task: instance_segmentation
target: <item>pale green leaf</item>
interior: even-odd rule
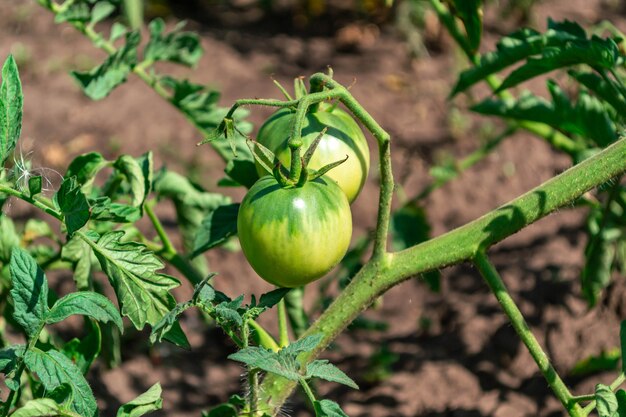
[[[618,408],[618,402],[615,394],[610,387],[602,384],[597,384],[595,389],[596,407],[599,417],[616,417]]]
[[[64,406],[49,398],[40,398],[28,401],[24,405],[13,412],[9,417],[82,417],[78,414],[65,408]]]
[[[139,417],[153,411],[161,409],[162,405],[162,401],[161,394],[162,390],[160,384],[156,383],[145,392],[133,400],[121,406],[118,410],[117,417]]]

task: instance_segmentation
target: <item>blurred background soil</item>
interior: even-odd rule
[[[402,193],[414,197],[428,182],[428,167],[451,156],[463,157],[496,131],[499,124],[469,115],[464,97],[449,102],[446,97],[465,62],[430,12],[423,14],[422,33],[406,28],[406,2],[389,11],[377,3],[363,10],[348,1],[331,6],[310,2],[300,6],[277,2],[271,14],[248,0],[216,4],[198,0],[181,2],[152,2],[147,14],[164,16],[171,25],[181,18],[201,34],[205,55],[195,71],[163,65],[162,70],[216,87],[222,94],[221,104],[228,107],[236,98],[280,97],[272,78],[290,87],[292,79],[332,67],[337,80],[351,86],[351,92],[391,135],[395,178]],[[436,294],[415,278],[389,291],[365,317],[388,323],[387,331],[351,330],[341,336],[326,356],[356,380],[362,390],[355,391],[332,384],[319,384],[320,393],[339,402],[350,417],[462,416],[467,417],[560,416],[564,414],[481,278],[468,264],[444,270],[441,291]],[[164,164],[197,180],[203,187],[242,198],[242,190],[218,189],[216,184],[225,166],[209,147],[195,147],[202,138],[175,110],[134,77],[99,103],[90,101],[75,86],[67,71],[90,69],[105,57],[68,25],[54,25],[52,16],[30,0],[1,0],[0,5],[0,57],[12,52],[18,60],[25,94],[25,114],[21,151],[38,167],[62,171],[77,154],[97,150],[112,159],[122,152],[137,155],[153,149],[157,167]],[[610,383],[615,373],[578,377],[569,372],[580,359],[618,346],[619,323],[625,312],[624,283],[619,280],[609,288],[598,307],[589,311],[580,293],[579,277],[585,240],[582,211],[565,209],[506,240],[491,250],[494,261],[537,336],[576,394],[591,393],[596,382]],[[113,417],[118,407],[159,380],[165,389],[162,415],[191,417],[239,392],[242,368],[225,358],[234,348],[219,331],[208,327],[192,313],[183,322],[192,343],[191,352],[164,345],[149,347],[146,332],[126,335],[122,366],[111,370],[100,364],[90,374],[103,415]],[[543,141],[520,132],[502,143],[489,157],[429,197],[426,206],[435,236],[473,219],[537,185],[568,167],[569,159],[552,151]],[[505,1],[487,3],[483,49],[491,49],[498,37],[526,23],[543,30],[548,16],[556,20],[573,19],[588,27],[608,18],[619,28],[626,29],[626,15],[624,3],[594,0],[547,0],[536,2],[528,12]],[[208,253],[211,268],[219,273],[215,285],[230,296],[260,294],[270,289],[248,266],[241,253],[218,249]],[[377,203],[377,170],[372,168],[365,190],[353,206],[356,240],[374,226]],[[285,415],[311,416],[297,394],[285,409]],[[161,204],[158,213],[174,231],[173,208]],[[248,119],[258,127],[269,113],[255,108]],[[176,293],[180,301],[191,294],[188,283]],[[11,215],[25,218],[34,214],[16,209]],[[308,293],[309,306],[316,299],[314,287]],[[265,317],[265,325],[274,328],[273,317]],[[487,91],[479,87],[474,94],[484,97]],[[56,277],[71,283],[71,276]]]

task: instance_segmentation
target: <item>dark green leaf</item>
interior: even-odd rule
[[[598,412],[598,417],[615,417],[618,409],[618,404],[616,396],[613,392],[610,387],[602,384],[597,384],[595,390],[596,404],[596,408]]]
[[[2,70],[2,83],[0,86],[0,169],[2,169],[6,161],[15,147],[21,133],[23,106],[23,94],[16,63],[12,55],[9,55],[4,64]]]
[[[0,372],[4,373],[5,375],[11,373],[16,367],[18,359],[22,357],[24,353],[26,345],[13,345],[4,348],[0,350]]]
[[[189,302],[177,304],[172,310],[162,317],[160,321],[155,324],[152,328],[150,337],[150,341],[152,344],[163,341],[162,340],[178,321],[178,316],[184,312],[184,311],[193,306],[193,304]]]
[[[570,70],[568,73],[580,83],[593,92],[601,99],[612,106],[615,110],[618,117],[623,120],[626,119],[626,99],[614,84],[608,82],[595,73]]]
[[[523,82],[554,70],[566,67],[582,64],[586,64],[596,68],[600,67],[609,69],[615,66],[618,61],[619,53],[618,47],[612,39],[602,39],[594,36],[589,40],[583,40],[577,39],[555,47],[548,47],[543,49],[541,58],[529,58],[527,62],[512,72],[502,83],[495,92],[511,88]]]
[[[81,417],[80,415],[70,410],[66,409],[63,405],[58,403],[52,399],[48,398],[40,398],[28,401],[24,405],[13,412],[10,416],[13,417]]]
[[[233,324],[240,327],[243,323],[243,319],[239,311],[241,307],[243,299],[243,296],[239,296],[239,297],[233,300],[229,301],[225,301],[215,306],[215,311],[216,319],[220,322],[229,324]]]
[[[616,392],[616,397],[618,404],[618,414],[617,412],[618,417],[626,417],[626,392],[622,389],[621,389]]]
[[[24,329],[29,337],[36,337],[44,324],[47,315],[49,310],[47,302],[48,296],[48,284],[45,274],[28,252],[17,247],[13,249],[10,264],[10,268],[12,287],[10,292],[14,302],[14,312],[13,317]]]
[[[203,417],[238,417],[238,409],[234,406],[230,404],[226,403],[227,404],[221,404],[216,407],[212,408],[209,412],[203,415]]]
[[[140,207],[136,207],[121,203],[113,203],[109,197],[99,197],[91,202],[91,219],[99,221],[108,221],[118,223],[133,223],[140,219],[142,215]]]
[[[46,323],[50,324],[57,323],[64,320],[71,315],[83,315],[94,319],[104,323],[109,322],[113,323],[123,332],[123,325],[121,317],[118,311],[108,298],[100,294],[89,291],[79,291],[67,295],[57,301],[50,310],[46,318]]]
[[[192,258],[224,242],[230,237],[237,233],[237,217],[240,204],[235,204],[228,204],[219,206],[208,212],[207,216],[203,219],[202,223],[197,231]]]
[[[107,58],[104,63],[88,72],[79,72],[73,71],[72,75],[76,80],[87,96],[94,100],[99,100],[105,97],[116,87],[126,81],[127,76],[137,63],[137,47],[140,41],[140,36],[138,32],[132,32],[126,35],[126,41],[125,45]]]
[[[158,18],[149,23],[150,39],[144,51],[144,59],[154,62],[159,61],[169,61],[185,65],[190,67],[195,65],[201,57],[203,52],[198,35],[192,32],[181,32],[184,22],[176,26],[170,33],[163,35],[165,24],[162,19]]]
[[[342,371],[334,365],[325,360],[316,360],[307,365],[306,372],[306,378],[320,378],[328,381],[340,383],[355,389],[359,389],[358,385]]]
[[[454,4],[455,13],[462,21],[465,27],[467,35],[468,43],[472,51],[477,51],[480,45],[482,30],[482,0],[452,0],[453,6]]]
[[[31,176],[28,180],[29,197],[33,197],[38,194],[41,193],[42,189],[42,177],[40,176]]]
[[[261,295],[258,306],[265,308],[270,308],[279,303],[291,289],[287,288],[278,288],[272,291]]]
[[[175,306],[175,300],[169,291],[180,284],[175,278],[155,272],[163,267],[163,263],[151,252],[147,251],[144,245],[134,242],[121,242],[124,231],[115,231],[103,235],[92,248],[101,266],[114,288],[120,304],[123,315],[129,317],[134,326],[138,329],[142,329],[145,324],[154,325]]]
[[[61,353],[54,350],[45,352],[37,348],[33,348],[28,350],[24,358],[26,366],[32,373],[36,373],[47,391],[52,391],[63,384],[68,384],[71,388],[73,394],[71,406],[72,410],[84,417],[94,417],[97,413],[97,404],[90,387],[81,372],[74,363]]]
[[[95,359],[100,355],[102,336],[100,328],[96,322],[89,320],[85,320],[86,326],[86,336],[82,339],[75,338],[64,344],[62,351],[64,355],[70,359],[79,369],[83,375],[86,375]]]
[[[67,228],[67,232],[70,236],[85,225],[88,221],[90,216],[89,205],[85,196],[82,192],[80,186],[77,182],[75,177],[71,177],[64,180],[60,188],[54,197],[54,202],[64,216],[64,221]]]
[[[570,100],[554,82],[548,81],[548,87],[552,95],[552,103],[544,99],[527,92],[522,94],[517,100],[505,100],[487,99],[471,109],[481,114],[490,115],[520,120],[541,122],[560,130],[591,139],[600,146],[605,146],[617,139],[616,128],[608,112],[599,100],[582,92],[574,106]]]
[[[162,408],[161,387],[159,383],[157,383],[147,390],[147,391],[128,403],[121,406],[118,411],[117,417],[139,417]]]
[[[326,399],[319,401],[315,401],[314,406],[316,417],[348,417],[338,404],[333,401]]]

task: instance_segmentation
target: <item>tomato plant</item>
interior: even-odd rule
[[[239,211],[237,223],[239,237],[244,254],[253,268],[262,278],[271,283],[283,287],[296,287],[304,285],[323,276],[342,259],[348,248],[352,232],[351,214],[349,204],[346,197],[336,183],[324,176],[308,182],[299,187],[283,187],[273,176],[267,175],[256,182],[242,201]]]
[[[322,103],[316,110],[308,111],[302,127],[302,142],[305,149],[312,143],[323,129],[327,129],[321,139],[317,149],[312,158],[309,165],[310,169],[317,169],[349,156],[346,162],[328,172],[328,176],[337,182],[348,198],[351,203],[357,198],[367,178],[370,162],[368,145],[361,129],[351,116],[337,107]],[[257,136],[257,141],[272,151],[285,166],[289,166],[291,162],[290,150],[288,144],[296,111],[289,109],[280,109],[271,116],[261,127]],[[267,174],[266,170],[257,164],[259,175]]]

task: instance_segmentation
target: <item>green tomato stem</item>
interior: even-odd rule
[[[31,197],[26,193],[13,188],[9,185],[0,183],[0,194],[6,194],[20,199],[30,204],[46,213],[60,221],[63,221],[64,217],[62,213],[53,208],[49,203],[41,201],[41,200],[35,197]]]
[[[314,408],[316,400],[315,396],[312,390],[306,380],[302,377],[300,377],[299,382],[299,383],[308,399],[310,402],[312,407]]]
[[[589,190],[608,181],[626,171],[626,139],[622,138],[599,153],[564,172],[523,195],[471,222],[445,234],[399,252],[385,255],[367,262],[343,291],[301,337],[321,333],[323,337],[318,346],[312,351],[302,355],[300,359],[304,365],[313,360],[365,309],[376,299],[392,287],[419,274],[474,259],[476,255],[498,242],[564,206],[569,205]],[[271,405],[276,414],[296,384],[269,373],[261,385],[262,401]]]
[[[391,203],[393,195],[394,184],[392,170],[390,150],[390,136],[360,104],[351,94],[347,89],[327,75],[320,73],[311,76],[310,81],[311,85],[314,90],[324,87],[332,91],[336,92],[338,98],[363,124],[372,134],[377,141],[379,152],[380,176],[380,187],[379,204],[377,218],[377,224],[374,247],[372,258],[377,259],[383,258],[387,252],[387,240],[391,209]],[[326,90],[317,93],[313,93],[310,97],[317,94],[326,94]]]
[[[255,331],[259,339],[259,345],[276,353],[280,348],[279,344],[275,341],[273,337],[259,324],[256,321],[252,320],[248,323]]]
[[[278,315],[279,337],[279,347],[283,348],[289,345],[289,339],[287,321],[287,314],[286,309],[285,302],[284,298],[279,301],[277,311]]]
[[[554,393],[572,417],[582,417],[582,410],[579,404],[573,400],[570,391],[566,386],[527,324],[526,320],[510,295],[501,277],[484,252],[479,252],[474,259],[474,263],[489,286],[511,323],[516,332],[530,353],[538,367]]]

